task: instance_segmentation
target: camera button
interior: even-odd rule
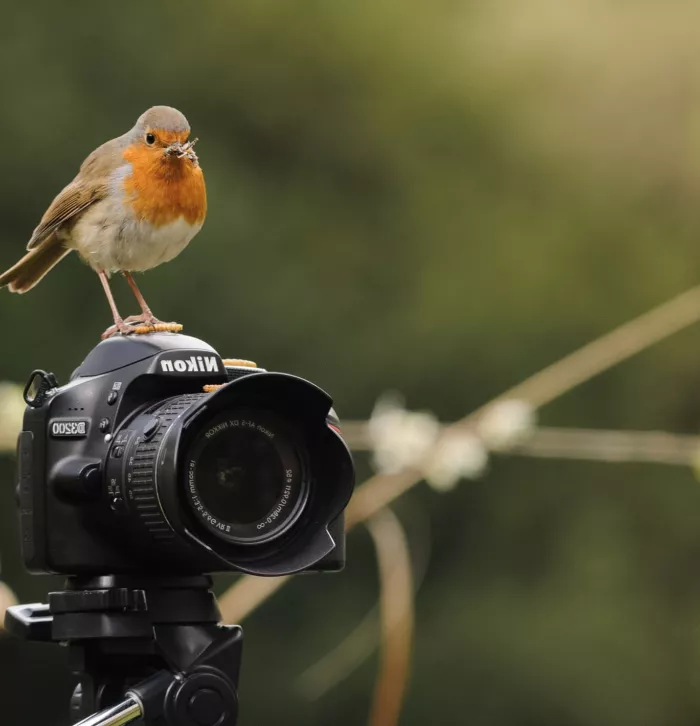
[[[107,404],[112,405],[117,401],[118,397],[118,393],[115,391],[111,391],[108,396],[107,399]]]
[[[102,483],[102,478],[100,468],[98,464],[89,464],[88,466],[84,467],[80,474],[80,479],[86,493],[93,495],[99,495]]]
[[[125,448],[126,447],[117,445],[113,447],[112,452],[112,458],[121,458],[125,452]]]
[[[109,430],[110,426],[110,419],[105,417],[101,419],[99,424],[99,428],[102,433],[106,433]]]
[[[159,430],[161,422],[158,417],[153,417],[144,427],[142,433],[143,439],[147,441],[151,439],[156,433]]]

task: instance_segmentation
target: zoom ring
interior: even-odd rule
[[[200,398],[202,394],[194,394],[180,396],[166,403],[162,408],[152,411],[149,417],[157,416],[160,422],[157,432],[146,441],[140,435],[136,440],[132,455],[129,461],[129,471],[127,477],[127,486],[129,490],[129,498],[139,516],[144,527],[156,541],[165,541],[174,539],[175,535],[165,519],[159,503],[155,488],[155,476],[158,452],[163,439],[172,422],[193,403]]]

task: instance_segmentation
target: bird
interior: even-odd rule
[[[128,132],[101,145],[86,158],[75,177],[55,198],[36,227],[27,246],[27,254],[0,276],[0,288],[7,287],[11,292],[24,293],[30,290],[63,258],[74,251],[98,274],[115,322],[102,335],[103,339],[119,334],[128,335],[144,327],[147,331],[179,324],[163,323],[154,316],[134,280],[132,273],[149,270],[176,257],[202,228],[207,212],[207,196],[203,172],[193,148],[198,139],[189,140],[190,126],[184,115],[172,106],[153,106],[143,113]],[[141,309],[141,314],[122,318],[118,311],[109,283],[110,275],[121,272],[131,288]]]

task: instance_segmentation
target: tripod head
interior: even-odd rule
[[[211,589],[211,579],[205,576],[143,579],[118,575],[88,579],[68,578],[66,590],[50,593],[48,604],[17,605],[7,610],[4,627],[12,634],[27,640],[66,643],[70,650],[72,669],[81,677],[71,700],[71,716],[83,726],[119,726],[140,717],[149,726],[235,726],[238,708],[237,692],[242,650],[242,629],[238,626],[218,625],[220,615]]]

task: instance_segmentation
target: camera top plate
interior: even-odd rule
[[[164,351],[185,349],[190,350],[198,350],[219,356],[213,347],[201,340],[187,335],[168,333],[152,333],[147,335],[131,336],[116,336],[103,341],[92,350],[71,376],[71,380],[80,377],[90,377],[107,373],[146,359]]]

